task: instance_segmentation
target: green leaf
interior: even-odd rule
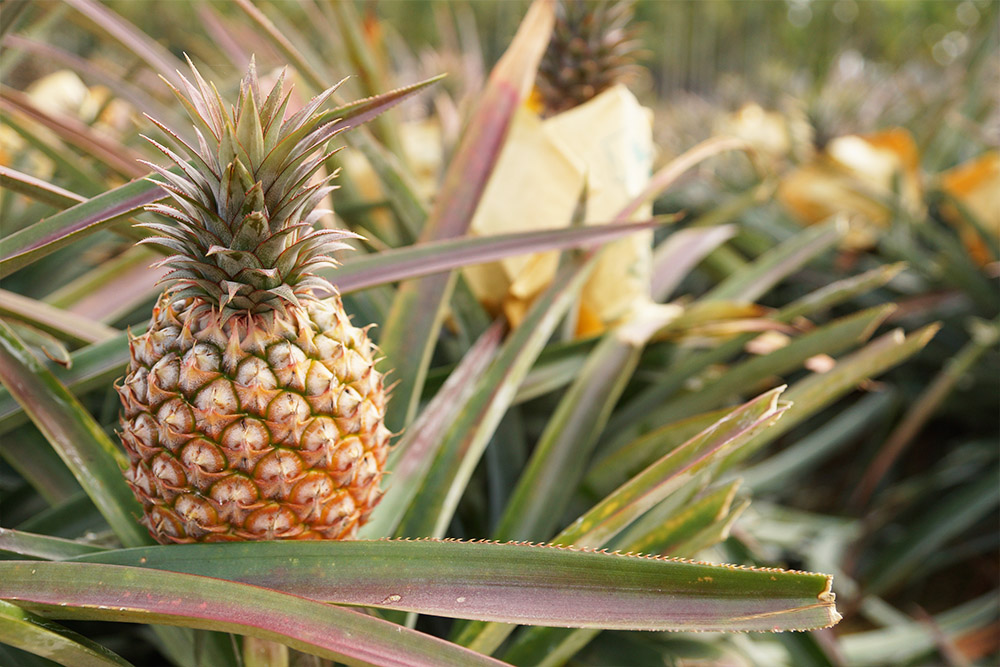
[[[77,541],[9,529],[0,528],[0,552],[4,552],[22,557],[45,560],[64,560],[87,554],[104,551],[104,548],[86,544]]]
[[[69,368],[58,367],[52,372],[56,379],[67,388],[79,395],[96,388],[107,386],[123,374],[129,360],[128,335],[122,331],[113,339],[78,350],[71,354],[72,363]],[[4,387],[0,387],[0,436],[29,420],[15,399]],[[143,326],[132,330],[137,334],[144,330]]]
[[[193,575],[122,566],[70,562],[0,561],[0,598],[15,601],[18,606],[47,618],[152,623],[237,633],[279,642],[314,655],[351,664],[394,665],[497,665],[497,661],[457,647],[449,643],[358,612],[255,586]],[[809,589],[806,582],[796,582],[802,589]]]
[[[89,234],[141,212],[144,206],[165,197],[166,193],[156,184],[143,179],[139,179],[94,197],[10,235],[0,239],[0,279],[73,242],[84,235]]]
[[[0,166],[0,186],[21,194],[58,209],[64,209],[83,201],[84,197],[29,175],[4,166]]]
[[[122,543],[127,546],[140,546],[151,542],[149,535],[137,522],[143,510],[124,481],[121,470],[127,463],[122,452],[114,445],[93,418],[54,376],[28,351],[4,324],[0,321],[0,379],[56,450],[111,526]]]
[[[709,292],[704,298],[709,300],[754,301],[783,279],[809,261],[838,242],[846,231],[846,226],[838,220],[830,223],[810,226],[790,239],[762,255],[746,269],[733,274]]]
[[[880,324],[895,310],[895,306],[888,304],[845,317],[793,339],[789,344],[766,355],[753,356],[735,365],[699,389],[667,402],[659,386],[655,386],[646,392],[642,399],[647,408],[643,417],[634,421],[631,427],[615,432],[615,443],[627,442],[643,432],[660,427],[688,415],[700,413],[725,404],[727,400],[757,386],[769,377],[780,376],[798,370],[807,359],[818,354],[836,354],[867,339]]]
[[[743,448],[760,430],[772,425],[788,408],[777,404],[783,387],[767,392],[729,413],[721,420],[651,465],[577,519],[551,541],[555,544],[600,548],[636,519],[675,492],[687,486],[701,474],[717,469],[726,454]],[[464,628],[456,641],[479,651],[492,653],[512,631],[513,627],[494,624],[473,623]]]
[[[318,271],[337,286],[339,292],[343,294],[397,281],[440,273],[465,266],[489,262],[519,254],[571,248],[606,242],[640,231],[653,228],[664,223],[666,217],[642,222],[623,224],[611,224],[535,232],[513,233],[482,238],[468,237],[433,241],[363,256],[348,257],[340,267]]]
[[[71,344],[82,345],[103,342],[116,338],[122,333],[118,330],[91,319],[9,291],[0,289],[0,315],[20,320]]]
[[[901,330],[893,330],[876,339],[860,350],[839,360],[835,367],[825,373],[815,373],[795,383],[783,397],[792,404],[783,419],[773,428],[760,434],[747,446],[730,454],[723,464],[723,469],[729,469],[809,417],[857,387],[864,380],[875,377],[920,351],[935,335],[940,327],[936,324],[925,327],[906,336]]]
[[[280,591],[327,602],[412,611],[463,618],[486,618],[515,623],[537,623],[560,626],[660,630],[702,629],[739,630],[807,629],[827,626],[837,620],[828,575],[756,569],[527,544],[425,540],[231,543],[158,547],[112,551],[78,558],[77,563],[108,563],[154,569],[114,568],[126,572],[141,572],[151,580],[164,574],[164,570],[256,583]]]
[[[443,535],[484,449],[515,395],[518,387],[585,281],[594,262],[589,260],[582,269],[568,264],[558,273],[549,289],[538,298],[517,330],[509,337],[495,362],[477,384],[476,389],[449,430],[421,490],[411,505],[396,534],[402,536],[438,537]]]
[[[504,327],[498,323],[491,327],[464,356],[461,362],[425,409],[390,452],[386,467],[391,474],[391,481],[368,523],[360,529],[359,536],[373,538],[394,534],[437,455],[439,448],[445,444],[443,436],[454,421],[458,412],[468,401],[476,386],[476,381],[487,369],[494,360],[504,332]]]
[[[425,242],[462,236],[469,225],[500,152],[515,110],[526,93],[548,41],[554,20],[554,4],[536,0],[529,10],[506,52],[494,69],[447,171],[430,215],[420,237]],[[398,382],[385,419],[389,427],[398,430],[410,422],[415,414],[439,331],[454,284],[455,276],[447,274],[404,283],[398,291],[380,340],[380,345],[389,366],[395,369]]]
[[[131,664],[108,649],[82,636],[46,619],[26,611],[13,604],[0,601],[0,642],[58,662],[64,665],[87,667],[129,666]]]
[[[516,486],[494,533],[495,538],[501,540],[544,540],[554,533],[574,491],[584,473],[593,448],[613,409],[636,367],[648,337],[678,313],[680,308],[664,308],[657,314],[654,323],[632,320],[609,332],[591,353],[577,378],[564,395],[541,436],[527,465]]]

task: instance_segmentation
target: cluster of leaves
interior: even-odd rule
[[[876,249],[847,269],[836,249],[846,230],[835,221],[801,230],[762,195],[759,174],[715,183],[715,204],[690,206],[684,222],[659,231],[650,283],[653,299],[676,307],[650,310],[597,337],[575,341],[561,326],[599,252],[593,245],[664,221],[627,224],[629,209],[608,225],[474,239],[465,236],[515,110],[524,98],[551,27],[550,3],[536,2],[487,80],[462,6],[436,12],[439,25],[459,29],[434,58],[412,56],[389,23],[358,15],[352,3],[173,3],[165,21],[123,5],[70,0],[62,4],[7,3],[3,17],[4,127],[19,148],[3,155],[0,317],[0,501],[0,642],[44,657],[0,645],[4,663],[123,664],[170,660],[178,664],[270,664],[268,639],[329,660],[381,664],[489,664],[489,653],[514,664],[653,662],[686,657],[805,664],[915,660],[976,640],[965,655],[985,656],[996,650],[981,631],[995,621],[995,580],[913,619],[891,605],[924,602],[920,589],[995,554],[996,474],[995,419],[984,419],[996,372],[997,290],[939,218],[898,221]],[[342,136],[378,176],[380,197],[374,201],[351,170],[341,172],[336,221],[369,240],[327,277],[338,286],[356,322],[379,322],[378,341],[398,381],[387,420],[402,434],[390,458],[388,492],[357,543],[154,546],[135,521],[138,510],[119,474],[122,452],[111,436],[118,403],[111,386],[128,360],[124,327],[141,328],[157,292],[153,250],[132,247],[145,205],[164,196],[136,158],[155,159],[138,136],[158,132],[139,112],[185,128],[157,74],[171,80],[185,51],[224,89],[233,89],[250,56],[244,45],[253,44],[261,71],[287,63],[305,99],[354,71],[346,90],[372,98],[329,112],[354,127]],[[514,332],[484,313],[456,268],[529,251],[567,249],[556,278]],[[399,101],[427,87],[449,157],[432,202],[418,194],[399,132]],[[99,100],[90,110],[55,111],[21,90],[40,62],[75,71]],[[716,139],[699,145],[657,171],[642,199],[676,211],[678,176],[705,160],[745,145]],[[841,609],[855,620],[849,632],[700,638],[625,630],[810,630],[836,621],[828,576],[773,570],[778,566],[835,573]],[[457,63],[455,75],[432,89],[427,82],[379,95],[441,63]],[[600,553],[603,549],[763,565],[749,569]],[[923,444],[923,461],[886,477],[903,450]],[[378,537],[491,539],[498,542],[368,541]],[[922,432],[948,438],[947,456],[933,451]],[[761,331],[789,336],[782,346],[761,346]],[[149,628],[87,623],[94,620],[150,624]],[[520,541],[573,545],[576,549],[531,547]],[[877,386],[869,382],[914,356]]]

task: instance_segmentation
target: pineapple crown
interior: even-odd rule
[[[638,52],[635,27],[629,27],[635,10],[632,0],[605,1],[563,0],[557,6],[556,23],[547,49],[540,64],[536,81],[536,89],[548,114],[555,114],[582,104],[630,75],[636,68],[635,62]]]
[[[351,247],[341,240],[358,236],[345,230],[315,230],[314,225],[327,211],[316,207],[335,186],[328,185],[336,172],[310,185],[310,181],[331,154],[318,151],[341,130],[332,114],[318,112],[340,83],[318,95],[288,119],[284,118],[291,91],[283,92],[284,70],[266,97],[262,95],[253,59],[241,83],[237,104],[228,108],[213,84],[208,84],[188,59],[196,84],[179,75],[186,95],[168,83],[193,122],[198,145],[197,150],[157,120],[149,118],[172,139],[187,158],[144,136],[176,166],[168,169],[146,162],[162,178],[156,182],[171,195],[172,203],[153,203],[145,209],[174,219],[177,225],[147,223],[140,225],[156,234],[141,242],[160,244],[176,253],[156,264],[173,269],[163,279],[174,298],[201,297],[225,314],[275,312],[284,313],[288,304],[299,306],[302,299],[314,299],[314,289],[335,290],[329,282],[311,272],[321,265],[337,265],[330,252]]]

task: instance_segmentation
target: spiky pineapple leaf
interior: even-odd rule
[[[58,209],[64,209],[84,201],[84,197],[32,176],[4,166],[0,165],[0,186],[28,197]]]
[[[141,212],[144,206],[165,197],[166,193],[157,184],[141,179],[123,185],[91,198],[10,235],[0,239],[0,278],[5,277],[18,270],[87,235]]]
[[[396,281],[421,277],[465,266],[493,261],[520,254],[571,248],[606,242],[643,230],[653,228],[671,221],[673,217],[663,216],[652,220],[625,224],[610,224],[542,231],[513,233],[487,237],[467,237],[428,242],[385,251],[365,256],[347,256],[339,267],[318,271],[335,285],[340,293],[347,293]]]
[[[426,540],[380,540],[332,542],[277,542],[246,544],[177,545],[103,552],[56,565],[108,563],[155,578],[167,570],[264,585],[272,589],[327,602],[413,611],[455,617],[563,626],[659,630],[737,630],[808,629],[827,626],[837,620],[828,575],[748,568],[521,543],[474,542]]]
[[[72,540],[49,536],[36,534],[24,531],[0,528],[0,552],[16,557],[12,559],[64,560],[96,552],[104,551],[104,548]]]
[[[61,457],[109,523],[122,543],[128,546],[138,546],[152,543],[148,533],[136,521],[142,509],[123,479],[121,470],[125,463],[123,454],[110,440],[93,418],[55,377],[23,345],[4,324],[0,321],[0,379]]]
[[[527,92],[525,83],[533,79],[554,22],[553,3],[542,0],[534,0],[509,47],[494,69],[446,173],[432,211],[421,233],[422,242],[462,236],[471,220],[499,155],[515,110]],[[399,381],[385,421],[390,428],[399,429],[411,421],[415,413],[439,330],[454,284],[454,274],[447,274],[404,283],[398,291],[380,340],[380,345],[389,363],[395,370]]]
[[[454,666],[502,664],[446,642],[361,613],[260,587],[194,575],[114,565],[68,562],[5,561],[0,562],[0,597],[45,618],[148,623],[232,632],[280,642],[307,653],[351,664]]]
[[[16,605],[0,601],[0,642],[60,663],[64,665],[70,664],[81,667],[127,667],[132,665],[110,650],[49,620],[24,610]]]
[[[778,405],[778,398],[784,388],[780,387],[763,394],[730,412],[717,422],[647,467],[574,521],[550,541],[555,544],[601,548],[643,514],[671,495],[687,487],[699,476],[715,474],[727,455],[742,450],[758,434],[774,424],[788,408],[788,404]],[[473,622],[464,627],[456,638],[456,642],[483,652],[493,652],[512,631],[514,627],[495,623]]]
[[[370,520],[359,530],[359,538],[373,538],[394,534],[407,509],[412,501],[444,441],[443,436],[476,387],[476,381],[495,359],[504,331],[503,324],[497,323],[487,330],[465,355],[460,363],[414,423],[394,447],[386,464],[386,470],[391,473],[391,481]]]

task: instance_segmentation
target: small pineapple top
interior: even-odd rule
[[[622,0],[610,3],[579,0],[563,0],[559,5],[556,23],[550,42],[541,62],[536,80],[536,90],[547,116],[559,113],[584,103],[625,78],[634,70],[637,50],[636,30],[629,26],[634,11],[633,2]]]
[[[171,86],[193,122],[198,142],[197,150],[154,119],[150,119],[177,143],[186,158],[146,137],[176,165],[170,170],[148,163],[163,179],[157,182],[171,194],[171,204],[155,203],[146,209],[177,220],[177,226],[154,223],[141,225],[157,234],[143,241],[164,246],[176,252],[159,263],[172,269],[163,280],[172,282],[168,290],[174,298],[201,297],[224,314],[283,312],[288,304],[299,306],[302,299],[312,299],[315,289],[334,291],[329,282],[311,272],[320,266],[337,264],[329,253],[349,246],[341,240],[357,236],[345,230],[314,230],[314,224],[326,211],[316,207],[334,187],[328,184],[335,173],[315,183],[309,183],[331,153],[318,152],[339,131],[336,118],[317,111],[337,89],[337,85],[323,92],[285,120],[290,91],[283,92],[284,71],[266,97],[262,96],[253,60],[241,84],[237,107],[226,106],[214,85],[207,83],[189,60],[196,84],[180,75],[186,94]]]

